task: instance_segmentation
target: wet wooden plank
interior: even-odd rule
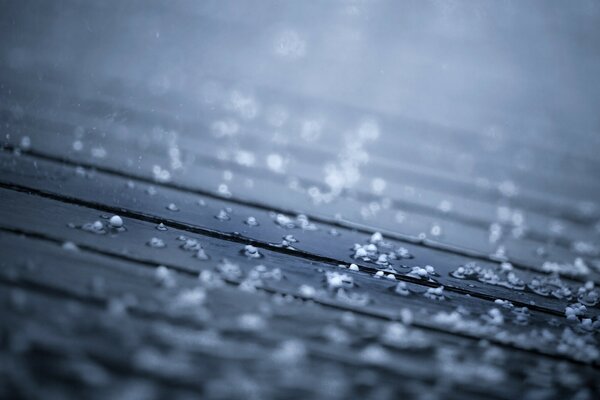
[[[493,204],[501,193],[502,182],[516,185],[520,193],[525,193],[525,199],[521,199],[521,195],[511,196],[504,200],[534,213],[543,210],[559,218],[563,214],[583,224],[591,217],[581,213],[579,202],[586,198],[591,202],[600,189],[592,171],[574,173],[567,176],[559,175],[565,166],[559,161],[554,166],[542,165],[532,167],[534,172],[558,169],[558,175],[549,173],[544,176],[509,175],[493,177],[485,174],[506,170],[508,166],[472,166],[469,160],[458,162],[454,152],[446,146],[438,149],[425,148],[422,155],[417,151],[406,151],[400,148],[401,153],[388,158],[377,153],[377,149],[395,149],[395,146],[372,145],[364,147],[372,157],[370,162],[362,166],[363,174],[368,178],[358,182],[364,186],[370,186],[370,178],[383,177],[389,182],[391,191],[399,172],[407,183],[418,188],[444,190],[451,195],[459,196],[466,191],[476,193],[479,200],[487,199]],[[257,148],[252,145],[258,141],[262,143],[274,128],[257,121],[245,121],[242,131],[234,135],[232,140],[217,140],[213,137],[215,124],[235,120],[235,115],[228,115],[227,111],[215,111],[212,105],[208,111],[196,111],[195,122],[186,122],[181,110],[174,110],[170,113],[145,109],[135,110],[115,108],[115,98],[109,103],[96,100],[97,94],[87,104],[79,97],[72,100],[59,98],[52,101],[36,91],[25,104],[35,103],[23,111],[28,118],[43,116],[51,121],[59,115],[61,124],[69,121],[73,126],[66,131],[72,131],[78,126],[98,133],[118,130],[122,133],[118,136],[109,135],[110,140],[126,139],[128,132],[139,130],[149,131],[158,127],[165,130],[177,132],[177,141],[182,143],[182,148],[193,148],[201,150],[204,146],[219,143],[231,150],[249,148],[256,153],[259,160],[264,153],[278,152],[283,155],[294,154],[289,160],[289,169],[301,174],[306,167],[310,168],[314,159],[335,161],[338,156],[332,149],[343,150],[343,143],[323,143],[317,147],[310,143],[281,137],[276,132],[271,135],[274,139]],[[567,196],[560,206],[570,211],[556,211],[557,198]],[[356,131],[357,126],[350,127],[328,128],[334,131]],[[447,164],[431,165],[432,161],[441,160],[448,156]],[[453,174],[449,173],[457,162],[461,170]],[[528,203],[526,194],[533,190],[530,194],[536,199]],[[101,144],[107,140],[96,136],[94,140]],[[485,158],[478,157],[474,160],[496,159],[491,155]],[[10,95],[18,98],[19,88],[14,94],[11,88]],[[319,171],[311,177],[319,177],[323,173]],[[134,138],[144,138],[144,135],[134,134]],[[26,121],[14,121],[16,126]],[[196,146],[186,146],[191,140]],[[471,169],[476,172],[469,176]],[[436,143],[442,138],[434,138]],[[62,106],[57,109],[55,103]],[[511,162],[511,166],[519,163]]]
[[[143,298],[154,295],[161,300],[177,299],[176,292],[166,295],[167,289],[157,290],[154,274],[150,269],[144,273],[131,274],[137,267],[128,265],[126,270],[136,283],[108,279],[102,296],[108,299],[120,296],[139,299],[128,306],[127,317],[114,312],[95,311],[78,295],[78,314],[86,313],[85,323],[69,325],[64,318],[59,326],[64,329],[73,329],[87,353],[98,358],[115,358],[126,364],[133,362],[133,371],[143,369],[135,356],[156,346],[203,357],[206,368],[219,369],[206,359],[221,358],[223,363],[235,359],[243,363],[257,363],[266,353],[277,352],[278,344],[301,339],[310,357],[345,368],[350,367],[356,372],[362,369],[383,369],[384,373],[377,379],[384,379],[386,374],[416,381],[429,381],[437,375],[436,349],[451,349],[462,340],[455,337],[424,333],[408,328],[413,338],[418,337],[422,347],[408,351],[389,342],[384,351],[389,362],[384,365],[373,364],[361,349],[369,348],[374,336],[386,330],[380,327],[381,323],[359,316],[355,322],[343,324],[337,329],[338,341],[334,337],[327,339],[327,332],[338,324],[339,316],[326,310],[288,301],[275,301],[236,289],[208,288],[206,305],[197,305],[192,310],[181,304],[178,310],[171,302],[163,302],[163,314],[139,314],[147,305]],[[84,253],[79,259],[72,257],[69,262],[62,257],[55,259],[51,257],[34,269],[42,274],[44,268],[56,269],[55,273],[70,274],[73,283],[85,284],[89,277],[80,267],[91,264],[85,258],[95,259],[91,266],[99,276],[110,277],[112,272],[122,268],[112,260],[98,261],[98,257]],[[58,343],[49,327],[61,321],[53,321],[56,314],[48,311],[66,306],[51,298],[38,305],[39,313],[44,311],[47,317],[39,316],[31,320],[46,325],[42,332],[33,329],[25,340],[40,341],[47,346],[67,345],[69,339],[62,337]],[[266,329],[260,330],[246,328],[239,321],[244,321],[245,312],[254,312],[259,307],[271,309],[264,322]],[[25,289],[19,289],[21,308],[30,312],[40,295]],[[206,371],[201,372],[192,368],[183,375],[179,373],[172,384],[185,384],[189,376],[200,376],[202,381],[216,378]],[[198,280],[174,275],[178,288],[199,288]],[[65,292],[76,294],[78,286],[45,280],[39,280],[45,284],[62,286]],[[482,391],[480,382],[456,382],[467,391]],[[506,366],[515,365],[516,360],[527,361],[527,355],[507,353],[511,360]],[[151,372],[168,374],[173,360],[167,358],[164,365]],[[203,345],[203,335],[217,331],[219,336]],[[119,348],[134,354],[132,362],[119,356]],[[23,272],[17,282],[27,282],[28,272]],[[39,245],[40,255],[49,256],[49,250]],[[257,341],[262,345],[270,346],[271,350],[249,345]],[[10,324],[16,332],[30,330]],[[86,345],[88,339],[97,343],[92,347]],[[190,335],[196,337],[196,341],[184,340]],[[100,343],[110,340],[111,348]],[[89,332],[91,327],[103,334]],[[348,330],[348,340],[342,337]],[[99,347],[107,349],[99,354]],[[585,377],[585,367],[580,371]],[[508,374],[505,379],[515,379]],[[491,350],[481,348],[484,353]]]
[[[266,7],[221,3],[144,4],[144,13],[136,2],[85,4],[64,0],[56,4],[0,5],[0,137],[0,289],[0,398],[378,398],[597,398],[600,311],[596,286],[600,283],[598,150],[597,119],[589,111],[598,93],[583,79],[600,61],[591,49],[599,10],[523,5],[518,16],[511,5],[482,5],[470,11],[425,3],[334,4],[270,4]],[[349,61],[341,74],[351,85],[319,87],[311,76],[334,78],[324,65],[339,65],[337,46],[347,35],[356,30],[368,77]],[[308,57],[290,60],[269,53],[281,27],[306,38]],[[339,173],[353,176],[330,201],[317,201]],[[542,35],[553,45],[527,47],[508,43]],[[324,178],[324,165],[343,170],[345,161],[359,165]],[[384,15],[397,15],[403,35],[396,35]],[[406,61],[378,56],[392,45],[381,37],[393,37],[393,53]],[[386,91],[390,83],[402,83],[399,95]],[[339,152],[344,149],[366,158],[358,161]],[[419,22],[426,15],[432,26],[426,33]],[[467,18],[447,28],[456,12]],[[577,60],[577,66],[562,64],[564,58]],[[503,56],[519,61],[505,66]]]
[[[265,144],[256,149],[252,145],[261,140],[259,129],[253,129],[230,140],[218,139],[212,135],[210,126],[179,129],[167,141],[162,135],[156,134],[150,139],[144,133],[161,127],[160,131],[170,131],[168,126],[150,124],[146,116],[143,124],[136,117],[127,116],[128,112],[108,114],[96,109],[93,115],[83,114],[78,108],[75,113],[68,107],[64,110],[35,111],[35,115],[47,115],[46,119],[36,122],[37,117],[30,116],[11,125],[11,131],[17,130],[26,135],[38,130],[38,126],[46,126],[46,131],[73,132],[79,129],[88,129],[81,138],[65,139],[67,147],[77,140],[86,140],[89,148],[96,146],[108,149],[120,146],[134,146],[162,157],[166,156],[169,148],[177,148],[183,161],[193,159],[219,165],[223,168],[247,176],[269,178],[276,180],[281,177],[261,166],[270,154],[279,154],[285,161],[287,171],[291,171],[305,189],[312,186],[326,192],[328,187],[318,179],[323,173],[323,165],[316,165],[311,160],[317,158],[335,162],[337,156],[320,148],[300,147],[287,141],[279,145]],[[385,178],[386,186],[383,194],[391,200],[390,205],[397,212],[402,212],[423,221],[421,225],[428,229],[435,224],[444,224],[448,220],[488,230],[492,224],[500,221],[507,230],[524,231],[517,238],[534,238],[543,243],[565,243],[568,248],[575,241],[589,242],[596,234],[595,230],[570,221],[539,213],[538,208],[528,209],[525,213],[512,205],[512,198],[489,201],[467,195],[477,191],[477,187],[459,186],[449,192],[439,191],[437,182],[429,182],[421,175],[413,173],[422,170],[423,165],[417,164],[407,173],[400,168],[397,161],[383,166],[375,159],[362,167],[362,173],[367,177]],[[380,200],[371,190],[372,182],[362,177],[349,195],[366,204]],[[240,165],[240,156],[248,148],[252,148],[251,157],[259,165]],[[567,182],[553,176],[554,181],[564,194]],[[62,122],[54,128],[47,128],[57,114]],[[108,140],[103,132],[120,131],[119,135]],[[577,220],[582,223],[589,223],[591,216]],[[517,182],[520,186],[530,187],[531,182]],[[585,187],[594,192],[593,184],[586,182]],[[199,133],[202,139],[190,137],[193,132]],[[402,184],[397,183],[395,177],[402,176]],[[70,118],[73,125],[64,125]],[[14,143],[20,143],[18,135]],[[447,186],[443,180],[442,188]],[[560,225],[560,232],[555,228]]]
[[[78,251],[64,249],[52,242],[41,243],[35,239],[2,234],[0,243],[16,255],[2,265],[3,277],[12,276],[11,282],[22,285],[38,284],[43,288],[52,288],[61,295],[48,293],[37,307],[39,295],[24,288],[11,295],[15,312],[27,315],[36,307],[50,318],[39,316],[30,320],[43,324],[43,332],[24,330],[34,336],[23,340],[38,341],[43,337],[56,335],[47,327],[59,322],[62,329],[74,329],[80,341],[92,340],[98,343],[85,352],[99,357],[98,348],[107,347],[99,344],[108,337],[112,346],[103,351],[124,363],[128,362],[119,355],[118,348],[132,346],[128,353],[138,354],[156,345],[212,358],[236,353],[240,361],[263,357],[260,348],[252,351],[240,344],[258,340],[265,344],[276,340],[272,346],[276,349],[278,341],[300,339],[312,356],[357,368],[383,368],[386,373],[397,374],[403,379],[430,380],[441,374],[449,375],[448,379],[458,385],[457,390],[480,392],[491,382],[469,381],[467,369],[453,377],[438,358],[440,354],[462,352],[465,347],[471,349],[469,356],[460,362],[465,370],[476,360],[478,368],[496,370],[501,366],[506,372],[502,379],[509,391],[499,389],[495,395],[505,399],[517,392],[524,367],[535,368],[538,361],[525,353],[485,346],[473,348],[468,339],[407,326],[399,342],[383,341],[387,359],[386,365],[372,364],[361,349],[368,348],[381,332],[386,332],[385,323],[358,315],[350,322],[343,322],[338,313],[309,303],[282,301],[226,286],[207,285],[185,274],[171,272],[172,284],[159,286],[155,268],[94,254],[82,249]],[[69,326],[70,318],[53,321],[55,314],[48,310],[66,308],[52,297],[70,296],[80,304],[71,310],[86,314],[83,325],[104,331],[102,335],[81,331],[77,323]],[[268,328],[264,330],[247,330],[240,323],[242,315],[255,315],[256,309],[270,308],[264,322]],[[187,304],[178,298],[185,289],[206,291],[206,301]],[[210,343],[210,350],[202,345],[201,334],[210,330],[220,332],[221,343]],[[211,375],[191,369],[182,377],[180,373],[172,384],[183,384],[189,375],[196,374],[210,381]],[[588,368],[572,366],[574,372],[583,379],[593,379],[593,374]],[[61,342],[46,339],[41,342],[47,346],[69,343],[63,332]],[[181,341],[192,327],[199,341]],[[488,365],[480,361],[493,352],[495,361]],[[125,305],[125,315],[114,304],[120,301]],[[163,373],[168,373],[169,359],[164,359]],[[108,309],[105,313],[92,309],[99,305]],[[89,285],[90,277],[105,284]],[[134,371],[142,368],[134,356]],[[27,255],[21,250],[23,246],[34,250]],[[12,330],[24,331],[11,323]],[[501,382],[491,376],[494,385]],[[126,338],[136,338],[134,345]],[[328,336],[335,327],[335,336]]]
[[[333,263],[356,264],[372,273],[391,267],[386,273],[392,273],[399,278],[408,275],[414,267],[432,265],[437,272],[432,278],[438,283],[448,288],[492,298],[497,297],[506,298],[521,305],[546,307],[562,314],[568,301],[573,300],[571,295],[563,299],[533,294],[531,298],[523,291],[517,291],[497,285],[487,285],[477,281],[457,279],[449,274],[474,261],[467,257],[429,249],[410,243],[404,243],[386,239],[388,245],[378,253],[387,254],[403,247],[406,254],[394,260],[390,257],[387,265],[377,265],[378,256],[366,262],[362,257],[356,258],[355,244],[368,245],[372,235],[317,223],[309,226],[311,230],[303,229],[293,215],[289,222],[296,224],[290,229],[277,222],[277,215],[267,210],[227,203],[222,200],[203,197],[167,188],[155,189],[156,194],[150,189],[153,185],[141,182],[131,185],[127,180],[97,172],[87,177],[79,176],[74,169],[38,160],[35,164],[21,163],[6,170],[2,177],[4,183],[19,182],[30,188],[63,195],[93,205],[98,204],[95,199],[105,199],[102,205],[110,205],[113,213],[127,210],[137,216],[150,216],[149,222],[175,223],[180,227],[197,228],[204,232],[219,232],[237,238],[245,237],[277,251],[288,234],[298,241],[287,244],[300,252],[322,257]],[[549,277],[525,270],[503,271],[501,265],[477,261],[481,267],[496,275],[499,283],[511,272],[526,285],[536,278],[544,281]],[[581,284],[566,279],[564,282],[574,294]],[[82,191],[81,179],[91,186]],[[247,223],[250,216],[257,225],[253,226]],[[56,181],[60,181],[60,192],[56,191]],[[177,210],[168,210],[170,203],[175,206]],[[330,244],[325,248],[321,245],[325,240]],[[23,156],[11,162],[27,158]],[[231,210],[225,211],[228,206]]]
[[[195,164],[173,176],[172,183],[188,190],[219,194],[220,189],[226,189],[222,194],[227,195],[229,186],[237,185],[233,198],[248,203],[299,213],[303,212],[313,217],[352,227],[361,227],[370,226],[389,235],[421,242],[424,234],[428,245],[452,249],[467,254],[489,259],[493,256],[532,268],[539,268],[547,261],[572,265],[576,257],[570,249],[560,246],[532,241],[526,238],[516,239],[506,234],[496,242],[489,242],[490,231],[476,227],[457,224],[451,221],[439,222],[441,234],[437,236],[428,234],[435,227],[434,218],[427,222],[417,216],[408,215],[402,223],[397,222],[397,211],[380,207],[376,218],[364,220],[362,213],[367,204],[350,198],[337,198],[334,202],[317,204],[307,200],[307,195],[291,186],[281,178],[274,180],[265,180],[258,177],[233,174],[231,181],[224,180],[222,170]],[[153,169],[160,168],[162,157],[146,152],[143,158],[135,160],[122,156],[122,152],[113,151],[99,160],[77,152],[71,152],[69,158],[80,164],[91,166],[101,166],[105,170],[117,172],[126,171],[127,176],[149,180],[154,180]],[[43,154],[57,155],[64,151],[67,144],[42,133],[35,135]],[[263,193],[272,193],[269,198],[264,198]],[[341,213],[341,218],[334,218]]]
[[[385,318],[394,319],[402,316],[397,304],[409,308],[419,323],[433,328],[456,330],[468,335],[482,336],[492,340],[515,342],[518,347],[535,348],[543,352],[554,353],[553,346],[536,342],[530,335],[537,337],[537,330],[532,330],[528,324],[524,326],[520,323],[520,313],[506,314],[507,321],[499,331],[485,322],[490,309],[498,307],[490,301],[449,291],[444,294],[445,301],[437,301],[424,295],[425,290],[411,285],[407,288],[413,292],[410,296],[400,296],[393,291],[395,284],[389,280],[372,278],[369,273],[356,273],[331,265],[290,257],[293,253],[282,253],[261,247],[260,252],[264,257],[260,259],[260,263],[270,268],[280,268],[287,278],[272,285],[285,293],[306,294],[300,285],[307,285],[313,288],[310,295],[328,304]],[[206,254],[222,261],[224,251],[235,267],[245,264],[256,265],[256,259],[245,256],[242,244],[232,254],[227,242],[212,247],[211,240],[198,236],[187,230],[179,230],[166,220],[167,231],[157,232],[156,223],[126,219],[127,232],[104,235],[89,233],[67,226],[69,222],[79,227],[101,217],[102,213],[81,207],[74,208],[60,202],[2,191],[8,211],[2,222],[5,228],[29,231],[62,240],[70,240],[95,250],[126,257],[154,265],[162,264],[185,271],[198,272],[204,268],[215,265],[214,261],[207,264],[194,257],[194,253],[180,248],[185,243],[178,239],[183,235],[194,239],[203,244]],[[532,310],[526,313],[531,326],[538,326],[559,341],[563,317],[552,318],[531,306]],[[453,310],[460,305],[478,318],[467,317],[467,325],[445,322],[444,316],[454,315]],[[160,248],[148,246],[148,241],[155,236],[161,239],[165,246]],[[30,212],[16,219],[9,216],[24,214],[13,209],[17,206],[28,210],[38,209],[38,213]],[[351,282],[340,283],[340,287],[331,283],[327,271],[334,275],[333,283],[342,276]],[[67,222],[62,218],[48,220],[48,214],[55,216],[68,215],[72,221]],[[427,283],[399,275],[398,277],[422,284]],[[89,213],[87,217],[75,217],[81,211]],[[584,353],[572,353],[566,356],[584,357]],[[338,290],[348,284],[349,293]],[[41,202],[34,208],[28,201]],[[219,268],[229,268],[228,262]],[[147,230],[146,235],[137,229]]]

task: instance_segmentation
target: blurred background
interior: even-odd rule
[[[379,209],[396,208],[391,220],[404,221],[407,212],[419,212],[427,217],[440,211],[459,221],[487,229],[495,221],[517,225],[516,238],[539,213],[543,222],[536,226],[543,240],[569,230],[569,223],[577,223],[575,239],[591,249],[597,231],[600,160],[599,74],[600,2],[591,0],[568,3],[560,1],[347,1],[275,1],[247,2],[227,1],[121,2],[38,1],[18,2],[3,1],[1,17],[2,102],[13,124],[4,132],[26,134],[27,118],[33,115],[45,118],[45,135],[64,133],[81,142],[66,150],[98,159],[106,154],[102,142],[136,143],[118,155],[132,167],[152,171],[154,178],[169,180],[197,162],[224,173],[220,182],[207,183],[212,191],[225,195],[241,195],[252,189],[252,175],[261,174],[287,184],[271,194],[270,204],[308,212],[314,204],[333,204],[314,212],[361,222],[372,220]],[[141,153],[153,146],[164,161],[148,167],[140,164]],[[372,202],[358,209],[334,202],[341,193]],[[430,228],[439,233],[436,221],[404,229],[408,235],[427,235]],[[286,205],[288,189],[305,194],[305,202]],[[47,129],[49,119],[59,122],[60,129]],[[450,236],[449,244],[465,245]],[[198,184],[205,177],[195,173]]]

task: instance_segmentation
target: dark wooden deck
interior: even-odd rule
[[[111,398],[134,399],[173,398],[257,399],[278,398],[396,399],[400,398],[597,399],[600,395],[600,239],[600,163],[596,120],[580,118],[566,134],[563,115],[553,115],[540,124],[527,110],[495,109],[467,93],[464,100],[478,118],[457,117],[457,125],[402,114],[332,89],[329,96],[296,82],[286,85],[276,73],[268,80],[262,69],[309,71],[327,60],[305,58],[304,51],[318,52],[317,33],[325,33],[328,19],[311,6],[289,6],[306,14],[286,19],[316,18],[307,51],[295,32],[284,31],[286,65],[256,67],[255,73],[235,70],[236,62],[268,56],[257,51],[271,28],[259,29],[259,20],[278,21],[280,14],[241,8],[255,19],[238,16],[237,7],[179,3],[171,9],[154,2],[143,13],[131,2],[113,7],[65,2],[16,5],[6,2],[1,5],[0,133],[0,398]],[[430,38],[410,49],[422,58],[442,50]],[[568,14],[595,33],[600,12],[594,9],[584,16]],[[480,117],[505,122],[504,129],[475,130]],[[578,29],[563,27],[566,40],[556,45],[566,52]],[[484,59],[488,39],[471,42],[473,54]],[[515,33],[545,31],[516,19]],[[523,64],[521,74],[538,85],[534,65]],[[207,60],[193,52],[184,35],[193,35]],[[219,54],[218,41],[234,44],[230,55]],[[426,6],[411,4],[412,16],[432,12]],[[591,68],[597,64],[597,55],[589,54],[580,61]],[[153,49],[144,48],[153,36],[166,38]],[[448,54],[450,67],[471,63]],[[242,46],[239,37],[260,30]],[[188,73],[192,62],[198,62],[198,75]],[[408,37],[421,30],[407,25]],[[172,65],[151,55],[170,57]],[[557,106],[549,99],[544,113]],[[381,21],[385,12],[372,5]],[[542,14],[553,22],[554,10]],[[118,215],[123,225],[110,223]]]

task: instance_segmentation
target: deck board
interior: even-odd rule
[[[287,2],[183,1],[166,4],[157,0],[93,3],[64,0],[0,3],[0,398],[22,399],[310,399],[597,399],[600,395],[600,159],[597,76],[600,7],[592,4],[485,2],[467,7],[461,2]],[[114,215],[123,227],[110,226]]]

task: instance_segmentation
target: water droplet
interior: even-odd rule
[[[295,339],[291,339],[285,341],[276,348],[270,357],[276,362],[286,364],[296,367],[306,356],[307,351],[305,345],[300,341]]]
[[[341,235],[339,231],[334,228],[331,228],[328,232],[331,236],[335,236],[336,237]]]
[[[590,285],[586,284],[585,286],[578,289],[578,301],[583,304],[587,306],[594,306],[598,304],[600,300],[600,295],[598,291],[594,289],[594,283],[590,281]]]
[[[79,140],[76,140],[72,142],[72,147],[74,151],[79,152],[83,149],[83,142]]]
[[[114,228],[119,228],[123,227],[123,221],[121,217],[117,215],[112,215],[114,216],[110,217],[109,222],[110,226]]]
[[[447,200],[442,200],[438,206],[438,209],[444,213],[447,213],[451,211],[453,206],[451,202]]]
[[[217,219],[221,221],[229,221],[231,218],[229,214],[224,210],[220,210],[218,214],[214,217]]]
[[[514,317],[514,322],[519,325],[527,325],[529,322],[530,315],[529,310],[527,307],[522,307],[520,308],[515,308],[511,311]]]
[[[153,248],[162,248],[166,247],[166,246],[165,242],[161,239],[156,237],[152,237],[148,243],[147,241],[147,245]]]
[[[170,181],[171,177],[171,175],[169,171],[165,169],[158,165],[154,165],[152,169],[153,176],[154,180],[161,183],[165,183]]]
[[[407,286],[405,282],[399,281],[394,288],[394,292],[402,296],[406,296],[410,295],[410,291],[409,291]]]
[[[396,256],[400,258],[401,259],[411,259],[415,257],[405,248],[403,247],[399,247],[395,252]]]
[[[20,148],[23,150],[29,150],[31,146],[31,141],[30,137],[26,136],[23,136],[20,141]]]
[[[387,266],[389,265],[388,256],[387,254],[380,254],[376,262],[377,265],[383,266]]]
[[[380,194],[385,190],[386,186],[387,185],[385,180],[381,178],[374,178],[372,182],[372,189],[374,193],[379,195]]]
[[[250,216],[244,221],[246,225],[254,227],[259,226],[259,224],[255,217],[251,216]]]
[[[166,206],[167,211],[168,210],[170,211],[177,212],[181,210],[173,203],[171,203]]]
[[[106,150],[102,147],[96,147],[91,149],[91,153],[92,157],[97,158],[105,158],[107,154]]]
[[[79,251],[79,247],[74,243],[70,241],[67,241],[62,244],[62,248],[68,251]]]
[[[154,276],[157,284],[163,287],[168,288],[173,288],[176,284],[175,278],[172,273],[167,267],[161,265],[156,268]]]
[[[502,325],[504,322],[504,318],[502,313],[499,309],[495,308],[491,308],[487,313],[482,316],[482,319],[489,324],[494,325]]]
[[[375,344],[370,344],[365,349],[360,352],[360,357],[366,362],[371,364],[380,365],[387,363],[389,356],[388,352],[382,346]]]
[[[268,168],[272,171],[276,173],[284,173],[285,171],[285,161],[283,157],[281,155],[273,153],[274,154],[269,154],[266,159]]]
[[[209,260],[210,258],[207,254],[203,248],[199,248],[196,252],[194,256],[196,258],[203,261]]]
[[[243,251],[243,253],[246,257],[251,258],[261,258],[262,256],[257,247],[250,245],[245,245]]]
[[[370,300],[368,293],[361,293],[354,291],[349,291],[343,288],[339,288],[336,293],[336,299],[342,302],[355,306],[361,307],[365,306],[369,304]]]
[[[316,293],[316,289],[314,287],[307,285],[304,284],[299,287],[298,291],[300,295],[301,296],[307,298],[312,298],[314,297]]]
[[[106,232],[105,228],[102,222],[98,220],[91,223],[87,223],[82,226],[81,229],[85,231],[97,234],[105,234]]]
[[[183,239],[184,243],[180,246],[183,250],[188,251],[192,251],[196,252],[202,248],[201,244],[195,239],[183,237]]]
[[[289,234],[283,237],[284,240],[289,243],[297,243],[298,241],[293,235]]]
[[[156,227],[157,230],[162,231],[167,231],[168,229],[163,223],[159,223]]]
[[[370,238],[370,243],[375,244],[377,244],[383,241],[383,237],[381,233],[379,232],[374,232]]]
[[[242,275],[242,271],[238,265],[231,262],[227,259],[223,259],[217,266],[217,269],[223,278],[231,280],[235,280],[239,279]]]
[[[190,289],[186,289],[180,292],[174,300],[172,306],[173,308],[178,309],[196,309],[204,304],[206,297],[206,292],[204,288],[198,287]]]
[[[572,320],[579,320],[579,317],[583,317],[587,311],[587,310],[586,306],[580,303],[575,303],[570,305],[565,308],[565,315],[567,319]]]
[[[434,300],[440,301],[445,300],[444,292],[444,288],[445,287],[442,286],[435,288],[428,288],[424,294],[425,297]]]
[[[353,288],[354,284],[353,278],[349,275],[345,273],[341,273],[334,271],[327,271],[325,275],[327,288],[331,290],[335,290],[339,288]]]
[[[412,276],[411,277],[423,279],[427,279],[431,276],[435,274],[435,270],[432,266],[428,266],[422,267],[414,266],[416,267],[412,267],[411,271],[405,275],[410,276]]]
[[[265,319],[261,316],[257,314],[253,314],[247,313],[249,314],[243,314],[238,317],[238,326],[241,330],[246,331],[258,331],[262,330],[266,328],[266,323]]]

